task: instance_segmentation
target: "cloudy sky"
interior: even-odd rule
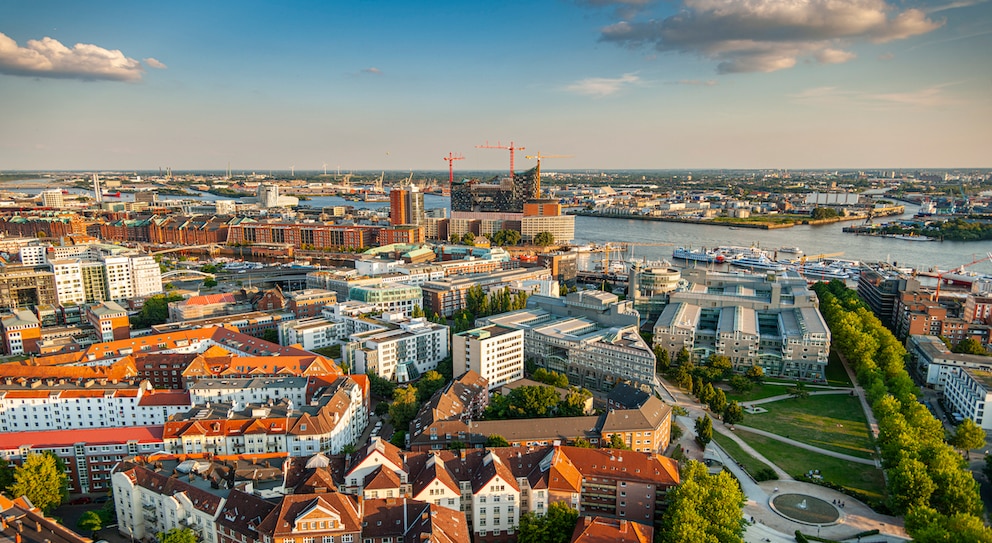
[[[476,146],[516,143],[518,171],[534,163],[523,155],[534,153],[572,155],[546,163],[545,168],[787,168],[988,167],[992,116],[992,2],[976,0],[570,0],[264,2],[254,1],[86,2],[37,0],[0,2],[0,169],[222,169],[247,170],[286,169],[445,169],[448,152],[465,155],[455,167],[474,170],[507,168],[509,152]]]

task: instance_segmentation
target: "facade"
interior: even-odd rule
[[[918,379],[928,387],[940,392],[944,391],[950,374],[959,368],[980,371],[992,371],[992,357],[964,354],[952,353],[940,338],[932,335],[910,335],[907,341],[907,350],[910,356],[910,363],[906,368],[915,372]]]
[[[398,283],[381,283],[376,285],[356,286],[351,287],[349,293],[349,299],[361,302],[375,307],[378,311],[390,313],[400,312],[409,317],[415,308],[422,305],[423,295],[420,287]]]
[[[18,355],[28,353],[39,353],[38,344],[41,337],[41,331],[40,322],[35,314],[25,309],[15,310],[10,314],[0,317],[0,328],[3,332],[5,353],[9,355]]]
[[[574,240],[575,236],[575,217],[570,215],[531,216],[524,215],[520,220],[520,229],[523,242],[532,242],[537,235],[543,232],[548,232],[552,234],[555,244],[567,244]]]
[[[387,314],[379,321],[385,324],[384,328],[350,334],[350,341],[344,348],[342,353],[345,361],[358,373],[372,373],[382,378],[401,383],[416,379],[428,371],[436,368],[438,363],[448,355],[449,351],[448,327],[428,321],[424,318],[405,319],[395,314]]]
[[[63,305],[76,304],[82,304],[87,301],[85,288],[83,282],[82,265],[79,259],[70,259],[66,260],[54,260],[50,262],[55,278],[55,283],[58,302]]]
[[[265,403],[273,401],[287,401],[293,406],[305,405],[308,401],[307,396],[308,378],[287,376],[285,377],[231,378],[206,377],[198,379],[187,386],[193,404],[221,403],[231,403],[238,405]]]
[[[920,290],[920,283],[915,279],[911,278],[896,270],[885,267],[878,267],[874,268],[862,267],[858,282],[858,295],[862,299],[885,326],[891,330],[895,328],[895,311],[900,293]]]
[[[992,407],[992,371],[986,371],[961,367],[953,367],[947,372],[944,384],[944,398],[951,411],[952,419],[957,423],[964,419],[970,419],[985,430],[992,430],[992,417],[985,416]]]
[[[446,317],[451,317],[456,313],[467,308],[467,294],[470,289],[477,286],[481,287],[487,294],[505,288],[514,288],[526,281],[550,280],[551,276],[547,268],[533,268],[502,269],[488,273],[448,276],[444,279],[430,281],[422,285],[424,309],[429,314],[434,313]]]
[[[86,317],[89,324],[95,328],[101,341],[106,342],[130,338],[130,322],[126,310],[115,302],[109,301],[89,306],[86,311]]]
[[[290,311],[295,315],[296,319],[303,319],[315,317],[321,314],[322,309],[327,306],[337,303],[337,296],[335,292],[322,289],[308,289],[304,290],[291,292],[286,294],[287,303],[285,308]]]
[[[0,309],[12,309],[42,305],[57,305],[58,301],[54,275],[48,265],[33,266],[17,265],[7,265],[0,268]]]
[[[622,301],[615,295],[598,291],[584,291],[569,294],[564,298],[532,296],[528,299],[528,309],[487,317],[477,322],[524,331],[524,359],[535,361],[538,366],[565,374],[571,384],[593,390],[611,391],[618,382],[630,382],[640,386],[652,387],[654,382],[655,360],[652,349],[640,336],[638,330],[639,316],[630,301]]]
[[[487,380],[490,390],[495,390],[503,385],[523,378],[524,364],[524,330],[505,328],[498,326],[488,326],[454,334],[452,338],[453,373],[458,376],[471,370]]]
[[[688,272],[689,288],[670,293],[670,302],[662,312],[654,326],[654,345],[668,351],[673,358],[683,348],[687,348],[699,361],[713,354],[729,357],[736,371],[742,372],[755,365],[762,367],[766,375],[823,382],[830,346],[830,332],[817,307],[818,301],[803,278],[790,272],[770,278],[765,276],[717,273],[694,269]]]
[[[162,439],[163,426],[139,426],[111,429],[66,429],[20,432],[0,432],[0,457],[14,464],[21,464],[29,454],[51,452],[64,461],[68,469],[70,493],[104,493],[110,490],[112,470],[117,463],[129,456],[149,454],[163,450],[164,443]]]
[[[311,248],[317,249],[349,247],[354,248],[366,248],[373,245],[375,233],[379,227],[338,225],[319,223],[264,223],[256,222],[251,219],[244,219],[230,225],[228,229],[227,244],[289,244],[298,249]]]

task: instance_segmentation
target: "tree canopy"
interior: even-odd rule
[[[134,329],[147,328],[156,324],[164,324],[168,319],[168,305],[170,302],[179,301],[183,299],[182,295],[174,294],[163,294],[153,296],[145,300],[139,315],[131,318],[131,324]]]
[[[534,512],[529,512],[520,517],[517,542],[522,543],[568,543],[571,539],[579,514],[563,502],[551,503],[545,515],[539,515]]]
[[[24,495],[37,507],[47,513],[51,511],[63,503],[68,496],[68,478],[64,461],[49,452],[43,453],[29,453],[23,464],[14,470],[13,481],[8,490],[10,495],[16,497]]]
[[[701,417],[697,418],[695,422],[696,440],[701,446],[705,447],[712,439],[713,434],[712,421],[706,414]]]
[[[540,232],[534,236],[533,241],[535,245],[543,246],[548,246],[554,244],[555,239],[553,234],[550,232]]]
[[[690,461],[682,468],[680,484],[667,492],[667,507],[661,519],[661,529],[656,539],[660,543],[682,543],[715,542],[722,543],[741,542],[745,526],[742,511],[746,501],[738,482],[726,470],[714,475],[709,475],[706,465],[696,461]]]
[[[437,390],[441,389],[446,385],[447,381],[441,373],[435,370],[428,370],[417,383],[417,397],[420,402],[425,402],[431,398]]]
[[[156,537],[159,543],[197,543],[197,537],[195,532],[188,528],[174,528],[164,532],[159,532]]]
[[[393,401],[390,406],[389,411],[389,415],[395,429],[404,429],[408,427],[410,422],[416,415],[419,409],[419,403],[417,399],[417,390],[415,386],[397,387],[393,393]]]

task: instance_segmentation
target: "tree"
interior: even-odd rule
[[[732,426],[744,420],[744,414],[742,406],[735,400],[731,400],[723,411],[723,422],[728,425]]]
[[[613,449],[628,450],[629,448],[626,443],[623,436],[620,434],[612,434],[608,443],[608,447]]]
[[[417,383],[417,397],[420,402],[425,402],[431,398],[437,390],[443,388],[446,384],[446,379],[441,373],[435,370],[429,370]]]
[[[14,470],[6,459],[0,458],[0,493],[5,492],[14,481],[13,476]]]
[[[211,288],[218,286],[218,282],[215,278],[211,278],[209,277],[204,279],[203,283],[203,287],[208,289]]]
[[[718,543],[741,542],[745,526],[742,509],[746,501],[738,482],[726,470],[710,476],[705,465],[696,461],[690,461],[682,469],[680,485],[668,491],[666,508],[661,519],[662,526],[656,539],[661,543],[686,543],[709,542]]]
[[[576,438],[572,444],[572,446],[579,448],[595,448],[587,439],[581,438]]]
[[[735,375],[730,377],[729,382],[730,386],[737,392],[743,394],[752,390],[754,386],[754,383],[746,377],[741,375]]]
[[[834,218],[838,217],[839,215],[838,211],[832,208],[822,207],[815,207],[812,212],[812,218],[815,220],[820,220]]]
[[[164,532],[159,532],[156,537],[159,543],[197,543],[197,537],[195,532],[188,528],[174,528]]]
[[[789,395],[796,399],[805,399],[809,397],[810,393],[804,382],[798,382],[794,387],[790,387],[788,390]]]
[[[732,362],[730,358],[724,355],[712,354],[707,361],[707,366],[718,372],[721,377],[729,375],[732,370]]]
[[[277,330],[271,329],[267,329],[261,334],[260,339],[261,339],[270,343],[279,344],[279,335]]]
[[[8,489],[10,496],[26,496],[35,506],[48,513],[63,503],[68,496],[68,479],[64,462],[49,451],[44,453],[29,453],[23,464],[14,471],[13,482]]]
[[[704,449],[712,439],[713,434],[712,421],[706,414],[701,417],[697,418],[695,422],[696,440]]]
[[[462,244],[473,246],[474,245],[475,237],[474,233],[470,232],[466,232],[461,239]]]
[[[534,512],[527,513],[520,517],[517,541],[521,543],[568,543],[571,539],[579,514],[563,502],[558,501],[551,504],[545,515],[539,515]]]
[[[179,301],[183,299],[182,295],[174,294],[167,295],[163,294],[154,296],[146,299],[139,314],[131,319],[131,324],[133,329],[147,328],[153,325],[165,323],[168,319],[168,305],[170,302]]]
[[[567,376],[562,373],[547,370],[543,368],[537,368],[530,377],[534,380],[549,385],[561,388],[567,388],[569,384]]]
[[[727,399],[725,394],[722,389],[715,388],[708,402],[711,411],[715,413],[722,413],[727,406]]]
[[[398,429],[408,427],[410,422],[416,415],[419,409],[419,404],[417,400],[417,390],[413,385],[400,388],[396,388],[393,393],[393,401],[389,409],[389,415],[394,427]]]
[[[396,430],[390,439],[390,443],[400,448],[404,448],[406,445],[406,438],[407,432],[403,430]]]
[[[663,373],[667,371],[671,364],[670,356],[669,352],[660,346],[656,346],[654,349],[654,353],[656,358],[656,373]]]
[[[691,353],[687,348],[683,346],[679,351],[676,356],[676,361],[678,365],[682,366],[691,364],[692,360]]]
[[[948,442],[956,448],[966,451],[970,460],[970,450],[979,448],[984,446],[986,435],[984,430],[969,418],[962,421],[957,427],[954,435]]]
[[[586,406],[587,402],[592,396],[591,392],[585,389],[573,389],[567,394],[565,398],[561,399],[556,407],[557,415],[563,417],[572,417],[581,416],[586,413]]]
[[[950,349],[954,353],[981,355],[989,356],[989,354],[978,340],[970,338],[962,339]]]
[[[393,397],[393,394],[396,387],[396,384],[371,372],[366,375],[368,375],[370,382],[370,391],[373,396],[380,399],[388,399]]]
[[[496,434],[491,434],[487,439],[485,443],[485,447],[489,448],[498,447],[507,447],[511,445],[503,436]]]
[[[413,310],[411,312],[411,317],[414,318],[420,318],[425,317],[425,315],[424,311],[419,304],[414,306]]]
[[[87,532],[94,533],[100,530],[103,525],[103,521],[100,515],[94,511],[86,511],[81,516],[77,523],[77,527],[82,531]]]
[[[764,376],[764,369],[760,366],[753,366],[745,372],[745,376],[753,382],[760,385],[763,380]]]
[[[549,246],[553,244],[555,239],[553,234],[549,232],[540,232],[534,236],[533,240],[534,244],[544,247]]]
[[[888,471],[890,502],[894,511],[901,514],[915,507],[928,505],[936,486],[927,472],[926,466],[920,461],[913,458],[907,458],[894,468]]]

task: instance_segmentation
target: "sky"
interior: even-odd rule
[[[465,157],[454,168],[475,171],[509,169],[509,150],[478,147],[515,145],[517,172],[535,165],[526,155],[561,155],[542,162],[545,170],[756,168],[820,169],[990,167],[992,114],[992,0],[519,0],[402,2],[392,1],[172,1],[166,2],[13,0],[0,3],[0,170],[154,170],[159,168],[257,171],[445,170],[448,153]]]

